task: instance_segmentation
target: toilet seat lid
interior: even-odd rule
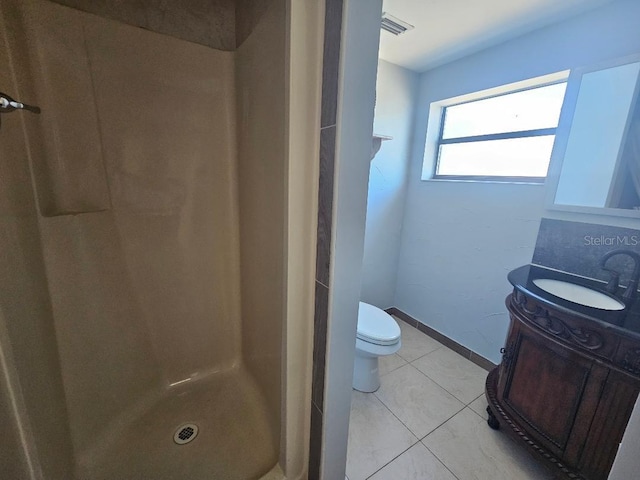
[[[357,337],[367,342],[379,345],[391,345],[397,343],[400,337],[401,333],[400,329],[396,321],[388,314],[382,310],[372,305],[360,301],[359,308],[357,330]]]

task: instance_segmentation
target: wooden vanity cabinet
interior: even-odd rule
[[[558,479],[606,480],[640,389],[640,374],[629,367],[628,355],[620,354],[620,348],[633,352],[640,347],[640,342],[589,320],[557,311],[516,290],[506,299],[511,321],[501,364],[488,375],[486,392],[488,403],[489,423],[493,428],[499,427],[523,443],[551,467]]]

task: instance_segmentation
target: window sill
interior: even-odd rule
[[[423,182],[446,183],[471,183],[494,184],[503,184],[522,185],[543,186],[546,184],[543,182],[539,182],[524,180],[521,181],[509,179],[504,180],[492,179],[457,179],[435,178],[424,178],[420,180]]]

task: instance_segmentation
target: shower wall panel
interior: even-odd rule
[[[286,133],[285,129],[286,85],[284,52],[286,47],[286,3],[282,0],[273,0],[257,22],[256,17],[261,11],[254,4],[251,17],[256,26],[236,52],[236,68],[238,131],[238,150],[241,225],[242,331],[243,359],[264,393],[270,409],[274,432],[278,431],[280,423],[281,371],[284,316],[285,221]],[[242,20],[240,9],[237,20]]]
[[[136,297],[150,331],[164,377],[169,384],[196,375],[230,368],[239,362],[240,319],[238,230],[233,55],[105,20],[90,17],[95,21],[87,30],[87,43],[91,62],[104,148],[105,160],[117,230],[122,240],[122,250]]]
[[[63,94],[81,87],[75,79],[91,79],[91,102],[97,113],[102,170],[111,198],[107,211],[40,218],[43,248],[73,441],[77,455],[88,457],[172,383],[237,367],[240,363],[239,229],[235,149],[234,55],[118,23],[41,0],[29,0],[21,4],[26,32],[54,17],[57,21],[38,31],[44,43],[48,32],[57,39],[67,21],[85,47],[77,52],[87,60],[70,62],[69,68],[78,70],[61,81],[55,75],[47,78],[47,89]],[[31,148],[32,163],[46,162],[46,148]],[[82,122],[69,123],[61,116],[60,129],[76,128],[82,136]],[[31,129],[29,142],[35,146],[42,143],[38,130]],[[66,173],[81,183],[82,171],[72,169]],[[41,82],[31,82],[37,95]]]
[[[23,409],[26,449],[35,452],[46,479],[70,479],[74,461],[81,470],[108,449],[109,444],[176,382],[239,369],[255,378],[268,407],[273,461],[277,460],[281,414],[286,206],[286,0],[256,0],[242,3],[243,41],[237,52],[224,52],[120,23],[43,0],[1,0],[0,17],[10,28],[0,30],[0,63],[14,66],[17,85],[9,68],[0,69],[0,79],[18,98],[35,99],[44,109],[39,118],[22,112],[3,117],[0,153],[0,325],[7,333],[1,350],[15,373],[15,386],[0,376],[0,417],[13,415],[12,430],[19,431],[15,408]],[[21,449],[19,442],[4,441],[3,451]],[[10,464],[20,479],[26,462]],[[10,394],[17,385],[20,395]]]
[[[101,142],[88,56],[84,39],[84,29],[83,14],[69,9],[57,8],[29,8],[27,1],[24,8],[27,45],[32,75],[33,93],[28,95],[31,102],[37,102],[43,111],[36,118],[44,145],[42,161],[33,164],[40,213],[49,216],[108,210],[110,206],[109,191],[104,172]]]
[[[2,114],[2,125],[0,129],[0,421],[3,426],[0,447],[0,477],[19,480],[28,479],[27,455],[29,451],[33,473],[48,479],[60,479],[71,478],[72,452],[54,329],[43,260],[35,199],[32,191],[28,152],[23,126],[37,121],[37,116],[24,112]],[[19,24],[17,6],[10,0],[3,0],[0,5],[0,84],[4,92],[21,100],[26,94],[23,85],[17,81],[15,45],[23,41],[17,28]]]

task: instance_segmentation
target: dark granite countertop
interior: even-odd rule
[[[581,305],[564,299],[547,292],[534,284],[533,279],[550,279],[564,281],[584,286],[592,289],[621,301],[621,297],[611,295],[604,291],[605,283],[600,281],[574,275],[564,272],[530,264],[518,268],[508,273],[508,279],[515,289],[536,300],[560,311],[578,316],[599,323],[605,328],[609,328],[619,331],[624,334],[640,339],[640,301],[636,300],[633,304],[627,306],[622,310],[607,310]]]

